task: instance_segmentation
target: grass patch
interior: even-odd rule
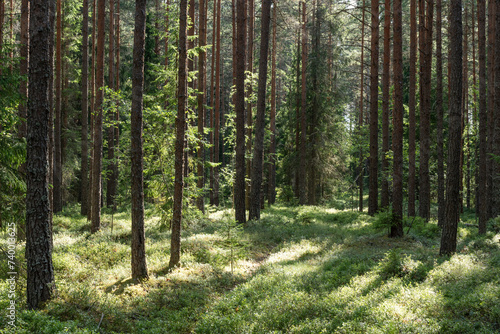
[[[147,258],[150,278],[138,284],[130,279],[130,212],[124,211],[113,214],[103,213],[103,231],[90,236],[87,220],[79,215],[76,207],[67,209],[54,218],[54,263],[56,274],[57,294],[42,312],[25,310],[25,278],[19,277],[17,333],[349,333],[498,333],[500,329],[500,236],[494,232],[480,238],[471,223],[460,224],[458,253],[449,258],[438,258],[439,230],[435,221],[407,223],[405,238],[388,239],[382,219],[351,211],[342,211],[320,207],[287,207],[275,206],[265,210],[260,221],[249,222],[245,228],[235,226],[231,210],[214,211],[205,217],[196,217],[189,221],[182,234],[181,266],[172,270],[168,269],[170,233],[150,211],[146,218]],[[0,307],[6,307],[7,299],[3,297],[8,286],[2,278]],[[6,318],[0,318],[0,329],[6,326]],[[18,254],[24,253],[24,245],[18,245]],[[1,333],[14,333],[6,328]]]

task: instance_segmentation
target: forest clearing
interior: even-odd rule
[[[89,234],[86,219],[79,215],[77,207],[68,208],[54,218],[54,266],[57,289],[54,297],[42,311],[21,310],[18,314],[18,331],[5,330],[1,333],[292,333],[497,333],[500,329],[500,233],[489,233],[481,238],[474,227],[460,225],[458,251],[452,258],[438,257],[439,243],[436,220],[425,223],[419,218],[405,228],[405,236],[400,239],[388,238],[383,214],[374,218],[355,211],[308,207],[274,206],[264,211],[260,222],[250,222],[244,229],[236,227],[230,210],[210,212],[209,217],[192,217],[182,235],[182,261],[179,267],[169,270],[167,264],[169,231],[148,208],[146,218],[146,250],[150,278],[141,283],[133,282],[130,276],[130,211],[118,212],[112,218],[109,212],[103,214],[104,228],[97,234]],[[464,223],[475,224],[475,216],[470,213],[463,215]]]

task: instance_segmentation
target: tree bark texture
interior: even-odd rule
[[[240,224],[246,223],[245,202],[245,99],[245,91],[244,87],[245,73],[246,28],[245,0],[237,0],[237,14],[236,12],[237,30],[236,57],[235,61],[236,65],[236,93],[235,100],[236,122],[236,162],[235,160],[236,174],[234,188],[234,197],[235,219]]]
[[[259,65],[258,98],[257,103],[257,111],[255,127],[255,137],[252,166],[251,190],[250,200],[249,215],[249,220],[260,220],[261,195],[261,189],[263,174],[263,162],[264,140],[265,121],[266,99],[266,90],[268,66],[269,37],[270,33],[270,24],[271,0],[262,0],[262,6],[261,29],[261,39]]]
[[[143,147],[142,143],[143,123],[143,98],[144,76],[145,37],[146,33],[146,0],[137,0],[135,12],[134,47],[133,53],[132,94],[131,127],[131,182],[132,228],[131,257],[132,279],[142,279],[148,277],[145,248],[144,215],[143,163]]]
[[[88,0],[83,0],[82,14],[83,18],[82,27],[82,108],[81,121],[82,125],[81,132],[81,215],[87,215],[89,202],[88,159]]]
[[[391,0],[385,0],[384,17],[384,43],[382,89],[383,98],[382,105],[382,171],[381,194],[381,209],[388,209],[390,204],[389,185],[389,162],[388,158],[389,150],[389,118],[390,96],[390,41],[391,37],[390,33],[391,19]],[[410,89],[412,84],[410,78]],[[412,48],[410,46],[410,52],[412,52]],[[412,63],[410,59],[410,68]],[[411,98],[411,89],[410,91],[410,100]],[[415,95],[414,90],[412,95]],[[414,1],[413,4],[414,9]]]
[[[488,118],[488,133],[487,137],[488,151],[488,185],[487,189],[488,193],[487,197],[488,199],[488,219],[493,218],[493,205],[494,201],[493,199],[494,195],[493,186],[493,175],[494,171],[493,166],[493,161],[491,154],[494,150],[494,130],[495,120],[494,116],[495,92],[495,74],[494,67],[496,55],[495,52],[495,15],[496,9],[495,0],[488,1],[488,35],[487,48],[488,52],[487,59],[488,76],[487,83],[487,92],[488,96],[487,100]]]
[[[221,117],[220,113],[221,101],[221,40],[221,0],[217,0],[217,35],[216,40],[217,46],[216,50],[215,81],[215,97],[214,120],[214,163],[219,163],[220,151],[220,133]],[[219,166],[215,166],[214,171],[213,190],[214,188],[213,200],[215,206],[219,206],[219,180],[220,170]]]
[[[364,119],[364,52],[365,18],[365,0],[363,0],[362,10],[361,33],[361,58],[360,63],[361,67],[360,72],[360,83],[359,122],[358,124],[359,128],[359,133],[360,139],[362,136],[362,131]],[[364,160],[363,149],[360,144],[359,153],[359,173],[358,177],[359,191],[359,211],[362,212],[364,205]]]
[[[368,213],[373,216],[378,210],[378,99],[379,53],[379,0],[371,0],[371,50],[370,83],[370,145],[369,198]]]
[[[48,159],[49,141],[49,96],[50,76],[52,57],[50,53],[50,42],[53,37],[53,31],[50,18],[51,12],[51,1],[43,0],[31,0],[30,23],[30,35],[32,39],[29,55],[30,60],[29,77],[29,88],[27,126],[27,164],[26,221],[26,252],[25,250],[27,273],[27,304],[29,309],[37,309],[43,307],[43,304],[51,298],[54,292],[54,270],[52,262],[52,239],[51,218],[49,198],[49,163]]]
[[[57,0],[57,10],[56,27],[57,31],[56,40],[56,59],[55,70],[56,74],[55,79],[55,106],[54,137],[54,152],[53,185],[53,197],[54,213],[60,212],[62,209],[62,153],[61,144],[62,138],[61,134],[62,128],[61,123],[62,114],[61,110],[62,104],[62,32],[63,29],[62,24],[62,0]]]
[[[394,0],[393,5],[393,56],[394,98],[393,121],[393,138],[392,142],[393,152],[393,222],[390,232],[390,237],[403,237],[403,231],[402,219],[403,215],[403,94],[402,87],[403,89],[402,46],[402,7],[401,0]]]
[[[408,130],[409,134],[408,149],[409,162],[408,177],[408,216],[415,216],[416,212],[415,204],[416,198],[416,77],[417,55],[417,5],[416,0],[411,0],[410,5],[410,59],[409,100],[409,126]]]
[[[479,161],[478,184],[478,192],[479,230],[479,234],[486,234],[486,226],[488,219],[487,200],[487,163],[488,159],[487,152],[487,128],[488,124],[487,113],[486,86],[486,28],[485,24],[486,12],[486,0],[477,0],[478,35],[479,81]]]
[[[436,105],[437,127],[436,131],[437,133],[437,168],[438,186],[437,190],[438,200],[438,225],[442,227],[445,217],[445,188],[444,165],[444,151],[443,128],[444,109],[443,108],[443,76],[442,53],[442,0],[437,0],[436,3],[436,82]]]
[[[460,219],[460,182],[459,178],[460,172],[460,163],[462,128],[461,102],[462,96],[462,10],[461,0],[450,0],[450,7],[449,18],[450,26],[449,30],[450,36],[449,54],[450,72],[449,125],[448,157],[446,200],[446,210],[441,239],[440,255],[450,255],[456,251],[457,231],[457,226]]]
[[[177,266],[180,260],[181,242],[181,232],[182,212],[183,192],[184,182],[183,177],[184,143],[186,120],[187,96],[187,6],[188,8],[187,0],[180,0],[179,28],[179,56],[178,79],[178,107],[176,121],[175,163],[175,176],[174,201],[172,225],[171,245],[169,267]]]

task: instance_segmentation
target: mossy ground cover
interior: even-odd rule
[[[410,233],[401,239],[389,239],[375,218],[352,211],[339,211],[322,207],[292,207],[276,206],[265,210],[260,222],[249,222],[245,228],[235,226],[232,211],[213,211],[205,217],[189,217],[183,232],[181,266],[172,270],[167,267],[170,244],[170,232],[150,210],[146,220],[147,257],[150,278],[142,282],[133,282],[130,277],[130,212],[104,213],[102,231],[90,236],[87,220],[78,214],[77,208],[69,208],[54,218],[54,262],[57,290],[55,298],[47,304],[43,311],[26,311],[22,263],[18,283],[17,333],[496,333],[500,332],[500,234],[490,233],[485,237],[478,237],[469,213],[460,225],[458,253],[450,258],[439,257],[439,232],[435,222],[412,221],[404,229]],[[0,284],[2,290],[1,309],[7,306],[5,277]],[[6,327],[6,317],[0,317],[0,328]],[[24,251],[23,245],[18,246],[18,258]],[[5,328],[2,333],[16,332]]]

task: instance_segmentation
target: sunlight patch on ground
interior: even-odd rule
[[[312,244],[309,240],[302,240],[301,242],[293,245],[269,256],[270,257],[266,260],[266,264],[273,264],[288,261],[294,261],[299,259],[304,256],[309,255],[313,255],[319,253],[322,249],[320,246]]]

